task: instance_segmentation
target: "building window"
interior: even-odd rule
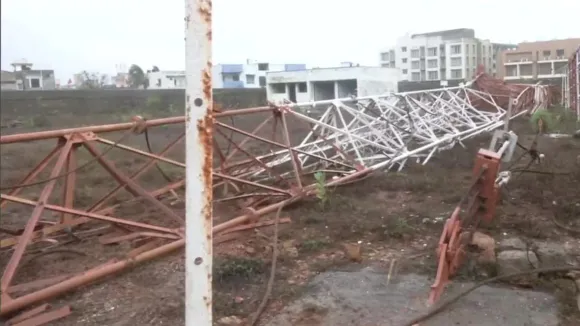
[[[472,46],[472,50],[473,52],[471,53],[475,54],[476,52],[476,47],[474,43]]]
[[[307,83],[303,82],[302,83],[298,83],[298,92],[301,93],[306,93],[307,91]]]
[[[284,83],[272,83],[274,84],[270,84],[270,86],[272,93],[277,94],[285,94],[286,92],[286,84]]]
[[[411,69],[419,69],[420,67],[420,62],[418,61],[413,61],[411,64]]]
[[[437,56],[437,47],[430,47],[432,48],[428,48],[428,56]]]
[[[418,49],[414,49],[412,50],[411,51],[411,58],[419,58],[420,54],[420,51]]]
[[[255,84],[255,75],[246,75],[246,83],[251,85]]]
[[[458,79],[462,78],[462,70],[460,69],[452,69],[451,72],[451,78],[454,79]]]
[[[427,67],[430,68],[437,68],[438,64],[436,59],[431,59],[427,61]]]
[[[465,53],[468,54],[469,54],[470,50],[469,52],[469,46],[467,43],[465,46]]]
[[[556,56],[560,58],[564,58],[565,54],[565,53],[564,49],[557,49],[556,52]]]
[[[402,63],[407,63],[407,58],[403,58],[402,61]]]
[[[542,53],[543,59],[546,60],[550,57],[551,53],[551,51],[549,50],[544,50]]]
[[[40,88],[40,79],[38,78],[31,78],[30,81],[30,88]]]
[[[401,47],[401,51],[403,52],[407,52],[407,47]]]
[[[421,76],[419,72],[414,72],[413,74],[412,72],[411,80],[414,81],[419,81],[421,80]]]
[[[259,86],[261,87],[265,87],[266,85],[266,77],[264,76],[260,76],[259,79]]]
[[[403,69],[402,72],[402,73],[406,75],[408,72],[408,70],[407,69]]]
[[[381,53],[381,60],[384,61],[388,61],[389,59],[389,53],[387,52],[383,53]]]
[[[461,57],[457,57],[455,58],[451,58],[451,63],[449,64],[453,67],[461,66],[462,64],[462,59]]]
[[[461,52],[461,45],[455,45],[451,46],[451,54],[460,54]]]
[[[240,75],[238,74],[233,74],[232,79],[234,81],[239,81],[240,79]]]
[[[475,67],[477,63],[476,57],[472,57],[472,65]]]
[[[268,71],[269,69],[269,64],[267,63],[259,63],[258,66],[258,70],[261,71]]]
[[[437,80],[438,78],[438,72],[436,71],[429,71],[428,74],[428,79],[431,80]]]
[[[469,66],[469,61],[470,63],[469,57],[466,57],[466,66]]]
[[[162,81],[160,78],[158,79],[157,80],[156,86],[158,87],[161,87],[162,83]]]

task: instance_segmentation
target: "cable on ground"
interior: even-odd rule
[[[425,321],[441,313],[451,305],[478,288],[493,282],[514,277],[537,273],[562,273],[574,271],[580,271],[580,267],[566,266],[568,267],[539,268],[524,271],[501,275],[484,280],[465,290],[451,297],[426,313],[411,320],[402,326],[412,326]]]
[[[281,205],[276,212],[274,228],[273,246],[272,257],[271,269],[269,279],[267,285],[266,291],[262,300],[249,326],[255,326],[264,310],[270,298],[275,277],[277,260],[278,254],[278,228],[280,216],[282,210],[285,205]]]

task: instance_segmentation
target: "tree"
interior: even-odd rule
[[[96,73],[90,73],[85,70],[81,72],[81,83],[80,88],[91,89],[103,88],[106,84],[107,76]]]
[[[152,72],[158,72],[161,70],[156,66],[154,65],[152,68]]]
[[[130,86],[134,88],[138,88],[142,86],[146,89],[149,85],[147,76],[146,75],[142,69],[142,68],[135,64],[131,65],[128,72],[129,78],[129,82]]]

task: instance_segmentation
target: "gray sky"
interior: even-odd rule
[[[477,37],[508,43],[559,38],[580,37],[580,0],[552,0],[545,2],[525,0],[337,0],[213,0],[213,63],[242,63],[248,58],[275,63],[304,63],[308,65],[333,66],[344,60],[369,65],[377,65],[379,50],[394,44],[397,38],[407,32],[416,33],[455,28],[474,28]],[[22,58],[34,63],[36,69],[54,69],[63,84],[74,73],[84,70],[115,73],[115,65],[137,63],[145,69],[157,64],[161,70],[184,69],[184,0],[1,0],[1,49],[2,69],[11,70],[10,62]]]

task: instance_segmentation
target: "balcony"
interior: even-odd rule
[[[238,73],[238,74],[243,72],[243,65],[241,64],[226,64],[222,65],[222,73],[226,74],[233,73]]]
[[[567,62],[568,60],[569,59],[563,56],[549,56],[541,57],[541,55],[538,59],[538,62],[541,63],[560,62]]]
[[[519,80],[534,79],[534,76],[532,75],[514,75],[510,76],[506,76],[505,75],[504,80]]]
[[[223,81],[223,88],[244,88],[244,84],[241,80],[237,81],[229,80],[227,81]]]
[[[547,78],[545,79],[560,78],[566,77],[566,74],[564,73],[553,73],[551,74],[538,74],[537,78],[542,79]]]
[[[285,64],[284,70],[287,71],[297,71],[306,70],[306,65],[304,64]]]

